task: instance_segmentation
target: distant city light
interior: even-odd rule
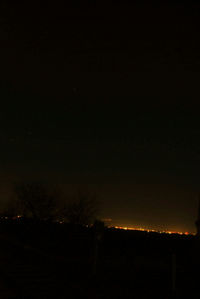
[[[181,232],[175,231],[161,230],[149,229],[134,227],[118,226],[109,226],[109,228],[113,228],[126,230],[130,230],[151,232],[162,233],[171,234],[188,235],[195,235],[195,233],[191,232]]]
[[[196,235],[196,233],[192,232],[183,232],[177,231],[165,230],[147,229],[149,228],[135,227],[123,226],[107,225],[108,228],[112,228],[124,230],[130,230],[148,232],[153,232],[163,234],[168,234],[189,235]],[[19,215],[17,215],[12,217],[6,216],[0,216],[0,219],[6,219],[4,220],[12,219],[14,220],[19,219],[24,217],[20,215]],[[113,220],[110,218],[105,218],[107,219],[102,219],[102,221],[106,222],[110,222]],[[64,221],[59,220],[55,221],[58,222],[59,224],[63,224],[66,222]],[[86,227],[90,227],[92,225],[86,225]]]

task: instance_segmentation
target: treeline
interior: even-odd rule
[[[67,195],[59,188],[49,188],[46,184],[39,182],[31,182],[27,183],[21,182],[13,185],[13,196],[7,203],[5,208],[1,212],[1,216],[14,217],[23,217],[27,219],[31,219],[41,221],[48,221],[52,222],[56,221],[84,225],[90,225],[96,220],[99,213],[99,202],[96,193],[86,189],[85,190],[81,189],[76,190],[73,194]]]

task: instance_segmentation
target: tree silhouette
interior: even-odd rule
[[[97,197],[95,193],[92,193],[88,191],[79,190],[72,198],[69,202],[66,203],[62,213],[64,219],[69,222],[75,224],[84,225],[88,225],[92,223],[95,219],[96,215],[97,215],[98,207]]]
[[[15,205],[14,203],[15,207],[17,202],[18,209],[18,213],[25,217],[32,218],[39,220],[51,220],[54,218],[56,211],[57,203],[57,199],[55,195],[47,190],[46,186],[44,184],[36,182],[33,182],[29,183],[19,183],[15,184],[14,188],[15,200]]]

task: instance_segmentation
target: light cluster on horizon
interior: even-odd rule
[[[170,234],[187,235],[196,235],[196,233],[192,232],[183,232],[177,231],[165,230],[147,229],[149,228],[135,227],[123,226],[107,225],[108,228],[112,228],[124,230],[142,231],[145,232],[153,232],[163,234]],[[6,216],[0,216],[0,219],[4,219],[6,220],[10,219],[14,220],[18,219],[23,218],[21,215],[17,215],[12,217]],[[102,219],[103,222],[110,222],[113,220],[110,218],[108,219]],[[63,221],[57,220],[58,223],[61,224],[65,223],[65,221]],[[86,225],[87,227],[89,226],[87,225]]]
[[[148,232],[154,232],[162,234],[163,233],[167,234],[171,234],[188,235],[195,235],[195,233],[191,232],[181,232],[175,231],[161,230],[149,229],[134,227],[118,226],[107,226],[110,228],[120,229],[127,230],[141,231]]]

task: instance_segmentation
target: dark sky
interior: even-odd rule
[[[159,4],[151,1],[50,1],[44,6],[36,1],[9,3],[5,0],[0,3],[0,97],[1,101],[0,114],[1,127],[0,128],[1,156],[0,160],[1,194],[2,201],[9,197],[10,184],[15,180],[36,179],[59,183],[67,189],[78,184],[88,185],[97,192],[102,199],[102,217],[112,218],[114,223],[120,225],[137,225],[155,228],[173,229],[195,231],[194,223],[197,209],[197,196],[200,190],[199,181],[200,159],[200,124],[198,103],[200,94],[199,89],[200,49],[199,28],[200,7],[196,1],[163,1]]]

